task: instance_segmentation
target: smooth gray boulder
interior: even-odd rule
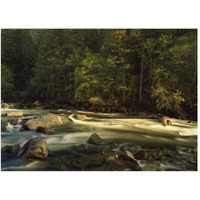
[[[25,143],[23,147],[19,150],[18,155],[19,156],[23,157],[24,158],[37,158],[42,159],[46,158],[49,154],[49,153],[46,146],[47,144],[44,138],[42,137],[38,137],[31,139]]]
[[[36,129],[41,126],[42,127],[49,128],[58,126],[63,125],[64,125],[74,122],[71,119],[64,115],[54,114],[48,113],[50,114],[40,115],[35,117],[29,120],[24,124],[23,128],[28,129]]]

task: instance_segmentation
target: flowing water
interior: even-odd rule
[[[75,122],[67,125],[54,128],[56,132],[54,135],[47,135],[38,133],[34,130],[28,131],[20,131],[21,126],[19,125],[7,127],[7,131],[1,133],[1,146],[18,144],[22,145],[30,139],[42,135],[46,140],[48,149],[54,153],[66,150],[76,145],[87,141],[89,137],[92,133],[96,133],[107,142],[126,143],[130,143],[136,145],[160,147],[169,147],[171,148],[181,146],[195,148],[197,147],[197,122],[190,123],[186,120],[171,119],[173,126],[162,126],[157,120],[151,119],[109,119],[89,118],[83,121],[76,120],[73,114],[69,117]],[[2,169],[21,170],[28,168],[37,170],[37,166],[41,165],[42,161],[38,161],[25,166],[20,158],[15,160],[10,160],[2,163]],[[2,109],[2,114],[15,111],[23,111],[25,115],[35,115],[48,113],[48,110],[30,110],[8,109]]]

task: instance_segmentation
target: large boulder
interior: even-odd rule
[[[79,120],[84,120],[88,118],[84,115],[80,114],[76,114],[76,119]]]
[[[49,154],[48,150],[47,149],[46,144],[47,144],[44,138],[42,137],[38,137],[31,139],[25,143],[23,147],[19,150],[18,155],[19,156],[20,156],[27,159],[32,158],[37,158],[42,159],[46,158]]]
[[[52,129],[51,129],[43,127],[42,128],[41,126],[37,128],[36,131],[37,132],[44,133],[48,135],[54,134],[56,132]]]
[[[3,118],[2,120],[1,118],[1,131],[7,130],[6,129],[6,128],[8,125],[8,119],[7,118]]]
[[[74,122],[71,119],[64,115],[53,114],[49,113],[50,114],[39,115],[31,119],[25,123],[23,127],[26,129],[38,129],[36,128],[40,126],[42,127],[49,128],[62,125],[64,125]]]
[[[103,141],[104,140],[97,135],[99,134],[93,133],[90,137],[88,141],[89,144],[101,144]]]
[[[19,111],[20,112],[12,112],[6,113],[6,116],[9,117],[22,116],[23,116],[23,112]]]

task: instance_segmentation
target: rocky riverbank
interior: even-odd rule
[[[197,149],[185,147],[177,147],[176,149],[162,148],[158,148],[128,144],[124,145],[117,143],[107,142],[98,136],[98,134],[92,134],[86,143],[76,145],[69,150],[58,153],[51,152],[47,150],[46,141],[41,137],[29,140],[22,148],[18,144],[11,146],[7,145],[1,149],[4,162],[7,159],[15,159],[22,157],[26,164],[37,161],[38,160],[46,163],[46,167],[40,170],[71,171],[197,171]]]

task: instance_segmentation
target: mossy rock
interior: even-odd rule
[[[77,120],[86,120],[87,119],[86,115],[77,114],[76,117]]]

